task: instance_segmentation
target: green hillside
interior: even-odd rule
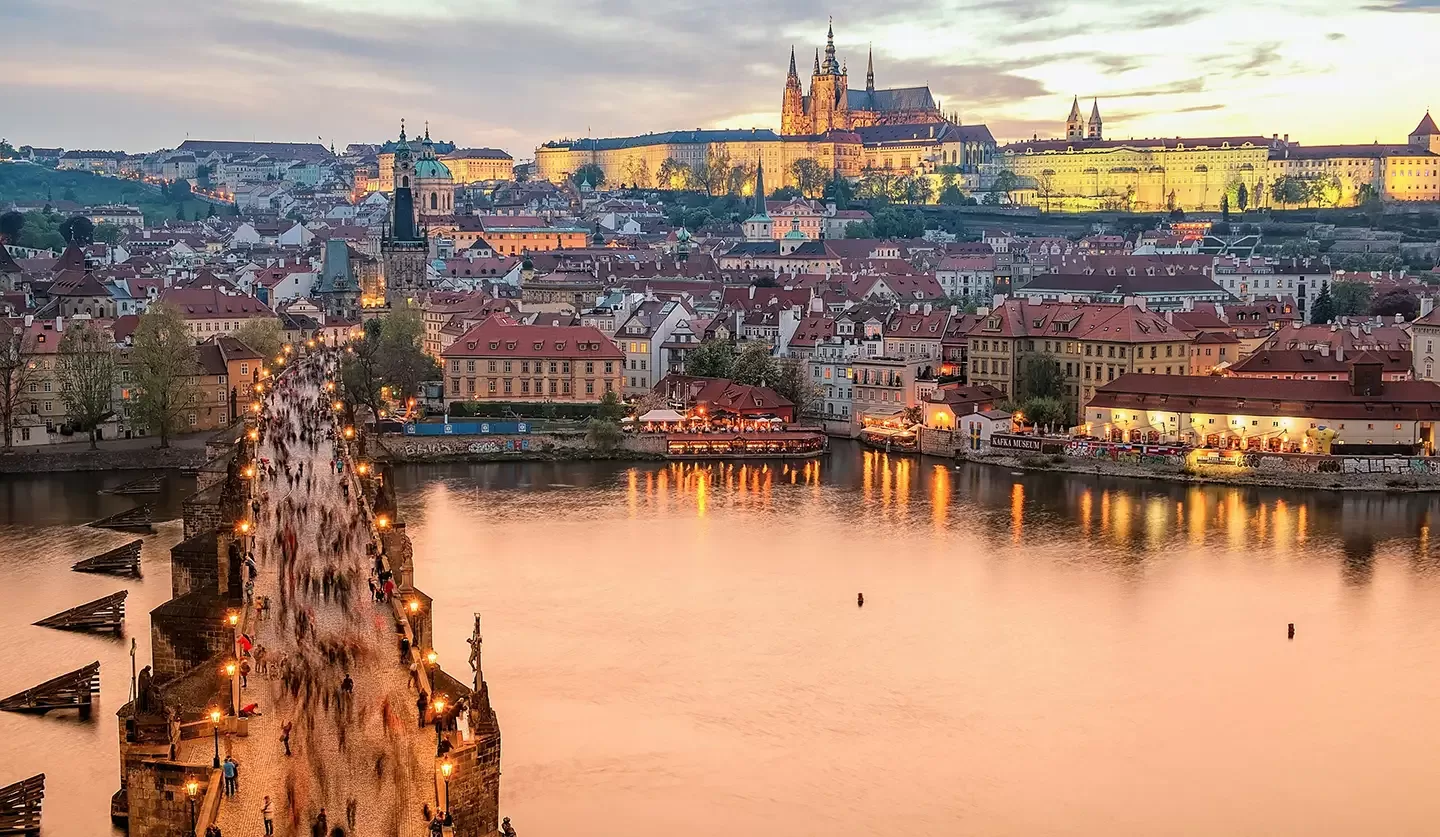
[[[178,201],[158,187],[133,180],[102,176],[86,172],[57,170],[30,164],[0,164],[0,207],[12,201],[32,202],[71,201],[84,205],[119,204],[138,206],[144,214],[148,225],[175,218],[183,212],[183,217],[188,220],[206,217],[212,204],[192,198]],[[215,206],[217,214],[233,214],[233,207]]]

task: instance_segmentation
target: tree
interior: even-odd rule
[[[57,371],[67,415],[75,427],[88,431],[91,449],[97,448],[96,435],[98,424],[112,413],[112,398],[116,366],[116,350],[112,336],[91,320],[73,320],[58,346]]]
[[[1336,315],[1343,316],[1354,316],[1362,314],[1368,310],[1373,289],[1370,285],[1358,282],[1339,281],[1332,283],[1330,289],[1334,302]]]
[[[645,158],[632,156],[625,161],[625,179],[633,186],[639,188],[648,188],[650,184],[650,174],[648,166],[648,162]]]
[[[1051,200],[1055,193],[1055,173],[1047,169],[1040,174],[1036,179],[1036,184],[1037,194],[1044,203],[1045,212],[1051,212]]]
[[[942,187],[938,197],[938,203],[948,206],[959,206],[966,205],[969,200],[959,188],[953,182],[950,185]]]
[[[1026,421],[1033,425],[1040,426],[1065,426],[1068,422],[1069,409],[1061,398],[1049,397],[1031,397],[1022,402],[1021,409]]]
[[[828,182],[824,189],[823,197],[827,202],[834,203],[838,209],[847,209],[855,194],[854,186],[849,180],[841,176],[837,172],[835,177]]]
[[[209,204],[208,209],[206,214],[206,218],[213,218],[217,216],[216,206],[212,203],[213,204]]]
[[[273,357],[281,352],[284,342],[284,336],[278,320],[268,317],[249,318],[237,329],[231,335],[266,358]]]
[[[16,150],[10,142],[4,138],[0,138],[0,160],[12,159],[16,157]]]
[[[134,333],[131,364],[138,395],[135,401],[136,411],[142,422],[160,436],[160,448],[169,447],[170,436],[179,428],[182,416],[195,402],[198,353],[180,312],[172,306],[155,302],[140,317]]]
[[[709,198],[724,193],[728,184],[730,171],[732,167],[728,150],[722,146],[711,145],[702,164],[694,173],[694,180]]]
[[[378,417],[381,409],[381,394],[383,385],[381,321],[377,318],[365,321],[361,338],[352,342],[342,360],[340,374],[340,384],[348,400],[354,405],[369,407],[374,416]]]
[[[0,243],[18,244],[23,229],[26,223],[26,218],[23,213],[12,210],[0,215]]]
[[[1282,258],[1313,258],[1319,255],[1320,251],[1318,242],[1308,238],[1288,239],[1280,245],[1279,254]]]
[[[114,245],[119,243],[122,233],[121,227],[112,224],[102,223],[94,227],[94,240],[110,245]]]
[[[618,422],[596,418],[589,421],[587,428],[586,441],[589,446],[603,453],[611,453],[622,444],[624,437],[623,431]]]
[[[381,367],[384,383],[390,387],[393,398],[403,401],[407,397],[419,394],[421,385],[426,381],[439,379],[444,375],[437,362],[423,348],[425,329],[423,319],[418,308],[406,306],[398,308],[381,319]]]
[[[4,453],[13,452],[13,437],[17,419],[22,412],[26,394],[30,384],[38,378],[36,363],[36,341],[19,317],[0,320],[0,360],[0,422],[3,426]]]
[[[656,175],[656,184],[659,188],[674,190],[690,189],[693,178],[692,172],[689,166],[672,158],[667,158],[662,163]]]
[[[1390,318],[1397,314],[1402,315],[1406,321],[1412,320],[1418,315],[1420,304],[1418,298],[1406,290],[1395,288],[1375,298],[1369,309],[1370,314]]]
[[[752,189],[756,181],[756,170],[753,164],[743,161],[730,169],[727,176],[727,194],[738,196],[743,195],[748,187]]]
[[[1307,201],[1310,197],[1310,190],[1304,181],[1299,178],[1290,176],[1283,176],[1276,179],[1271,186],[1271,197],[1275,204],[1282,206],[1293,206]]]
[[[61,223],[59,227],[59,232],[67,244],[83,247],[93,243],[95,232],[95,225],[88,217],[76,215]]]
[[[922,424],[924,419],[923,407],[919,405],[915,405],[906,408],[901,411],[901,420],[907,426],[912,426]]]
[[[1247,208],[1249,200],[1249,192],[1246,184],[1242,182],[1239,186],[1237,192],[1236,205],[1240,212],[1244,213]]]
[[[799,188],[792,186],[783,186],[772,191],[768,198],[773,200],[786,201],[799,197],[804,197]]]
[[[695,377],[730,378],[734,369],[736,358],[735,348],[731,341],[712,338],[704,341],[685,356],[685,374]]]
[[[822,403],[821,391],[807,371],[808,365],[803,361],[796,358],[788,357],[780,360],[776,367],[776,377],[771,386],[777,393],[794,404],[794,413],[797,418],[819,412],[819,408]]]
[[[177,179],[170,184],[167,188],[166,193],[172,202],[177,202],[182,203],[190,198],[192,194],[192,190],[190,182],[185,179]]]
[[[597,416],[602,421],[618,422],[626,414],[626,408],[616,393],[612,390],[606,392],[600,401]]]
[[[759,341],[747,342],[736,357],[730,377],[735,382],[748,385],[771,386],[778,379],[777,366],[769,345]]]
[[[846,224],[844,232],[844,237],[848,239],[872,239],[877,237],[871,223],[862,221],[853,221]]]
[[[791,165],[791,173],[801,194],[808,198],[819,197],[825,189],[828,178],[826,170],[813,158],[807,157],[795,160]]]
[[[1321,292],[1314,300],[1311,306],[1311,323],[1318,325],[1330,323],[1335,319],[1336,313],[1335,302],[1330,290],[1329,284],[1323,286]]]
[[[1059,399],[1064,397],[1064,376],[1060,361],[1054,355],[1047,353],[1030,354],[1024,360],[1024,373],[1019,385],[1023,400],[1034,398],[1046,398]]]
[[[928,177],[922,174],[913,174],[900,177],[896,183],[896,196],[905,202],[911,204],[923,204],[928,203],[933,195],[933,186]]]
[[[1021,180],[1015,173],[1005,169],[997,175],[992,185],[992,194],[999,193],[1005,196],[1006,202],[1015,203],[1014,193],[1023,187]]]
[[[577,168],[570,178],[575,185],[580,185],[588,180],[591,186],[597,189],[604,184],[606,180],[605,173],[602,167],[594,163],[588,163]]]

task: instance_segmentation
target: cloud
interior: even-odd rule
[[[1332,32],[1325,36],[1327,41],[1338,41],[1346,39],[1347,36],[1343,33],[1337,32]]]
[[[1198,78],[1178,81],[1148,89],[1134,90],[1108,94],[1105,98],[1114,99],[1124,99],[1147,98],[1197,93],[1205,90],[1206,84],[1204,79]]]
[[[1440,0],[1384,0],[1364,7],[1367,11],[1394,12],[1440,12]]]

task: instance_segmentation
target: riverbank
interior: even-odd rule
[[[1076,458],[1060,455],[991,453],[984,455],[959,455],[957,461],[991,465],[1025,471],[1042,471],[1146,479],[1200,485],[1223,485],[1339,491],[1368,491],[1420,493],[1440,492],[1440,476],[1380,472],[1370,473],[1305,473],[1293,471],[1259,471],[1243,466],[1222,465],[1142,464],[1091,458]]]
[[[207,462],[206,439],[215,434],[196,434],[192,437],[173,440],[170,448],[156,448],[153,439],[119,440],[102,443],[97,450],[90,450],[87,443],[74,443],[36,448],[21,448],[10,454],[0,455],[0,474],[24,474],[70,472],[175,469],[194,471]]]
[[[823,438],[815,433],[815,449],[783,450],[784,444],[795,442],[795,434],[773,433],[755,435],[740,449],[714,449],[716,437],[698,434],[626,433],[612,446],[598,446],[591,443],[587,433],[579,431],[553,431],[510,435],[398,436],[391,435],[375,437],[375,441],[391,461],[421,463],[522,461],[553,462],[578,461],[757,461],[812,458],[824,454]],[[730,437],[725,437],[723,445],[731,445]]]

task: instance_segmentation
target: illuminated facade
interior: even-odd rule
[[[873,51],[869,57],[865,90],[851,90],[848,85],[848,68],[837,59],[832,26],[828,30],[823,63],[817,49],[808,96],[802,91],[793,47],[782,100],[781,134],[789,136],[821,134],[834,130],[848,131],[872,125],[927,123],[945,121],[928,87],[875,89]]]
[[[1271,156],[1269,171],[1271,184],[1283,176],[1321,183],[1320,188],[1303,202],[1309,205],[1352,206],[1364,201],[1368,193],[1387,201],[1404,202],[1440,202],[1440,131],[1428,111],[1404,144],[1381,144],[1330,146],[1289,146],[1277,149]],[[1260,196],[1263,205],[1274,206],[1273,194],[1267,191]]]
[[[413,192],[418,182],[417,164],[409,147],[402,122],[400,137],[394,153],[390,221],[381,243],[381,255],[385,304],[392,308],[417,299],[426,288],[428,245],[426,234],[418,226]],[[373,306],[373,297],[361,300],[365,307]]]
[[[696,188],[695,176],[707,166],[707,161],[727,160],[729,165],[754,167],[761,162],[769,173],[770,188],[797,185],[792,167],[797,160],[813,159],[827,175],[860,176],[862,165],[861,138],[851,131],[834,131],[820,136],[781,136],[768,129],[678,131],[630,137],[555,141],[536,148],[536,174],[540,178],[560,185],[584,165],[597,165],[604,173],[605,183],[655,188]]]

